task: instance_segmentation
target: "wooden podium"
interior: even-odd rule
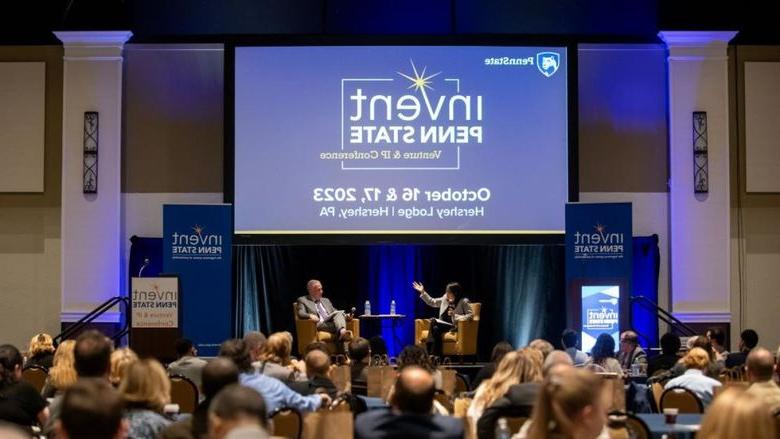
[[[153,357],[164,363],[168,363],[176,359],[175,341],[181,337],[182,305],[180,290],[180,284],[178,276],[167,276],[163,275],[159,277],[135,277],[131,279],[130,330],[130,347],[141,357]]]

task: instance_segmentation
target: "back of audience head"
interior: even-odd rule
[[[703,418],[700,430],[696,435],[698,437],[720,439],[735,438],[772,439],[777,437],[776,424],[769,410],[767,410],[762,400],[739,387],[734,386],[725,389],[713,402]]]
[[[680,337],[675,334],[671,332],[666,332],[661,338],[660,343],[663,355],[676,355],[681,347],[681,342]]]
[[[715,353],[712,347],[710,340],[705,336],[698,336],[693,338],[693,341],[690,346],[690,349],[696,348],[700,348],[705,351],[708,355],[710,363],[715,361]]]
[[[32,357],[42,354],[49,353],[53,353],[55,350],[52,337],[48,334],[44,333],[39,333],[32,337],[30,341],[28,351],[28,355]]]
[[[306,374],[311,379],[315,377],[327,377],[330,370],[331,365],[329,356],[325,353],[319,350],[315,350],[308,353],[305,358]]]
[[[740,335],[740,349],[743,351],[748,351],[756,347],[759,341],[759,337],[756,331],[752,329],[747,329],[742,331]]]
[[[530,342],[528,346],[530,348],[535,349],[542,353],[543,359],[547,357],[548,354],[554,350],[554,346],[549,342],[545,340],[541,339],[535,339]]]
[[[775,363],[772,352],[762,347],[756,347],[748,355],[746,361],[746,369],[748,382],[762,382],[769,381],[772,379],[775,368]]]
[[[371,354],[370,344],[368,340],[361,337],[357,337],[351,341],[348,345],[348,353],[351,360],[356,363],[362,362],[369,358]]]
[[[682,362],[686,369],[691,369],[706,370],[708,367],[710,362],[710,358],[708,354],[704,349],[697,347],[692,349],[683,357]]]
[[[76,340],[65,340],[60,343],[55,352],[53,360],[53,365],[49,372],[49,380],[56,390],[64,390],[74,384],[78,378],[75,368],[74,351]]]
[[[413,366],[418,366],[432,373],[435,369],[435,368],[430,359],[426,350],[420,346],[412,345],[406,345],[397,358],[397,365],[399,372],[406,367]]]
[[[573,366],[573,362],[571,356],[567,352],[559,350],[555,350],[548,355],[543,364],[542,370],[542,374],[544,377],[548,376],[551,369],[559,365]]]
[[[21,371],[23,363],[23,357],[17,348],[9,344],[0,345],[0,389],[12,384],[18,382],[21,376]]]
[[[282,332],[278,332],[270,335],[264,344],[259,360],[266,361],[283,365],[288,365],[292,351],[292,342],[288,335],[290,333]]]
[[[113,385],[118,386],[122,380],[129,365],[138,360],[137,354],[129,348],[121,348],[112,352],[110,359],[111,364],[110,369],[109,380]]]
[[[246,344],[253,362],[259,359],[263,349],[263,347],[267,340],[265,335],[258,331],[250,331],[244,335],[243,339]]]
[[[206,399],[212,399],[220,390],[229,385],[238,383],[239,370],[233,361],[224,357],[218,357],[208,362],[204,367],[202,371],[202,390],[203,394]]]
[[[104,380],[95,378],[87,378],[79,381],[64,392],[61,408],[61,414],[56,426],[57,438],[94,439],[121,438],[126,437],[128,425],[123,419],[123,403],[119,393]]]
[[[491,355],[490,362],[496,365],[498,365],[506,354],[514,350],[513,346],[509,342],[501,341],[493,347]]]
[[[393,408],[403,413],[409,414],[426,415],[431,413],[433,405],[433,401],[435,393],[435,386],[433,377],[429,371],[418,366],[410,365],[401,370],[397,380],[391,402]]]
[[[327,354],[329,353],[328,349],[327,344],[321,341],[316,341],[309,343],[305,348],[303,353],[304,357],[310,352],[316,350],[318,350],[326,353]]]
[[[245,342],[241,339],[231,339],[223,342],[220,347],[219,354],[220,357],[225,357],[231,360],[237,367],[240,373],[248,373],[252,371],[252,360],[248,349]]]
[[[170,381],[165,370],[159,362],[153,359],[143,359],[131,363],[125,372],[125,376],[120,385],[119,390],[126,405],[130,408],[137,408],[146,409],[161,413],[165,405],[170,402]]]
[[[544,439],[556,436],[568,437],[597,438],[603,429],[606,416],[602,401],[601,380],[594,374],[586,370],[565,366],[557,366],[553,371],[544,381],[532,415],[531,422],[527,437],[533,439]]]
[[[370,338],[369,342],[372,355],[387,356],[387,346],[385,341],[383,337],[377,335]]]
[[[579,339],[578,335],[575,330],[569,329],[565,329],[562,334],[561,338],[561,342],[564,349],[572,348],[576,348],[578,344]]]
[[[484,406],[488,407],[505,395],[512,385],[525,383],[540,382],[542,379],[540,362],[533,358],[535,355],[541,358],[541,354],[533,348],[525,348],[520,350],[507,353],[498,365],[494,374],[480,385]]]
[[[190,339],[182,338],[176,340],[174,345],[176,353],[177,358],[180,359],[186,356],[197,356],[197,351],[193,343]]]
[[[265,429],[266,421],[266,406],[261,394],[252,389],[235,384],[231,384],[222,389],[213,399],[209,407],[209,437],[213,439],[222,439],[232,430],[239,427],[252,426]]]
[[[96,330],[88,330],[78,336],[74,349],[74,360],[75,368],[79,378],[86,378],[90,377],[94,378],[107,377],[110,371],[110,359],[113,348],[113,343],[103,334]]]
[[[708,329],[706,335],[711,342],[713,346],[718,346],[723,347],[725,344],[725,333],[721,328],[717,327],[712,328]]]
[[[598,337],[592,349],[591,354],[594,362],[596,363],[607,358],[611,358],[615,356],[615,342],[612,336],[606,333],[601,333]]]

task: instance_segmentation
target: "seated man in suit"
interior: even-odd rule
[[[630,370],[633,364],[647,364],[647,354],[639,345],[638,333],[629,330],[623,332],[620,337],[620,349],[617,358],[618,361],[624,370]]]
[[[408,366],[402,370],[396,382],[391,402],[391,408],[371,410],[356,417],[355,424],[355,438],[403,438],[460,439],[464,437],[464,427],[461,419],[436,414],[432,414],[435,389],[433,377],[428,371],[416,366]]]
[[[352,340],[352,332],[346,329],[346,323],[344,313],[338,312],[330,318],[330,315],[336,311],[329,299],[323,297],[323,288],[320,281],[313,279],[307,283],[308,296],[300,296],[297,300],[297,311],[299,319],[310,319],[317,322],[317,330],[331,332],[337,337],[339,341],[346,342]]]

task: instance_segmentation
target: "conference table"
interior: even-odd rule
[[[679,414],[677,417],[677,423],[673,424],[666,424],[664,415],[656,413],[643,413],[635,415],[646,423],[650,431],[653,438],[661,439],[665,435],[679,439],[690,439],[694,438],[696,433],[699,429],[703,414]]]

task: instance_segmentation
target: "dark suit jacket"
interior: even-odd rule
[[[462,419],[439,415],[394,414],[390,409],[377,409],[360,414],[355,421],[355,439],[373,438],[389,439],[393,438],[406,439],[422,438],[439,439],[462,439],[464,435],[464,428]]]
[[[492,404],[490,407],[486,408],[477,423],[477,431],[479,439],[493,439],[495,432],[495,424],[500,417],[530,417],[532,409],[540,390],[540,384],[536,383],[523,383],[511,386],[505,395]]]
[[[649,360],[648,363],[647,375],[652,376],[656,371],[661,370],[670,370],[676,365],[680,358],[680,357],[675,354],[668,355],[666,354],[661,354]]]
[[[744,365],[747,357],[747,353],[743,352],[737,352],[735,353],[731,353],[726,357],[725,364],[725,368],[732,368],[738,366]]]
[[[308,296],[302,296],[297,299],[297,311],[299,319],[309,319],[309,314],[319,315],[316,303],[312,297]],[[335,309],[328,298],[322,297],[320,300],[327,313],[332,313]]]

